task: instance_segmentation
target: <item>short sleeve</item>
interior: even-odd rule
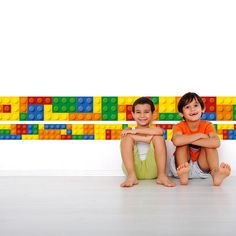
[[[182,129],[181,125],[177,124],[175,125],[174,125],[173,129],[173,133],[175,133],[179,132],[183,133],[183,129]]]
[[[213,124],[210,122],[208,122],[206,126],[205,133],[207,134],[211,133],[215,133],[215,129]]]

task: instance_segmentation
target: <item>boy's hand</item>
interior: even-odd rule
[[[136,134],[135,128],[133,131],[131,128],[129,128],[124,130],[123,130],[121,134],[122,136],[126,136],[128,134]]]

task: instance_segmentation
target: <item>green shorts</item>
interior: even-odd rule
[[[148,151],[146,160],[141,160],[139,156],[139,155],[136,144],[135,146],[134,144],[134,152],[133,150],[134,158],[134,165],[137,178],[141,180],[144,179],[153,179],[157,178],[157,167],[155,158],[155,154],[153,144],[151,143]],[[127,176],[127,172],[123,162],[122,164],[122,168],[126,176]]]

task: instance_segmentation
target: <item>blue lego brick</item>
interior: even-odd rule
[[[20,135],[0,135],[0,140],[18,140],[22,139],[22,136]]]
[[[236,130],[228,130],[228,139],[233,140],[235,140],[236,138]]]
[[[29,105],[28,107],[28,111],[29,113],[36,112],[43,112],[44,110],[44,105]]]
[[[44,120],[44,114],[43,113],[39,113],[35,112],[36,113],[29,113],[28,118],[28,120],[35,121],[33,120],[42,121]]]
[[[44,105],[29,105],[28,108],[28,120],[44,120]]]
[[[66,129],[66,124],[45,124],[44,127],[45,131],[47,129],[53,130],[52,129],[58,130],[62,129]]]
[[[83,138],[85,140],[94,140],[94,135],[84,135]]]
[[[93,97],[78,97],[77,100],[77,112],[82,113],[92,113],[93,111]]]
[[[216,113],[203,113],[202,117],[200,118],[203,120],[215,121],[216,119]]]
[[[164,133],[163,136],[166,141],[167,139],[167,131],[168,130],[164,129]]]
[[[34,125],[30,124],[28,124],[28,130],[35,128],[34,127]]]
[[[66,131],[67,133],[67,135],[72,135],[72,130],[70,129]]]

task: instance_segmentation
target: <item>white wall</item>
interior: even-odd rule
[[[42,95],[55,96],[109,96],[134,95],[179,96],[188,91],[195,91],[203,96],[236,96],[235,88],[232,83],[236,76],[236,43],[236,5],[235,1],[188,1],[120,1],[61,1],[44,0],[40,1],[0,1],[0,77],[1,85],[0,96],[38,96]],[[0,141],[1,150],[0,161],[0,174],[12,174],[22,171],[33,174],[41,173],[68,174],[76,173],[93,174],[99,173],[108,174],[120,174],[120,165],[119,152],[116,141],[75,141],[63,141],[59,142],[47,141],[26,142]],[[234,172],[235,168],[234,154],[236,150],[235,142],[227,141],[222,143],[222,157],[232,163]]]

